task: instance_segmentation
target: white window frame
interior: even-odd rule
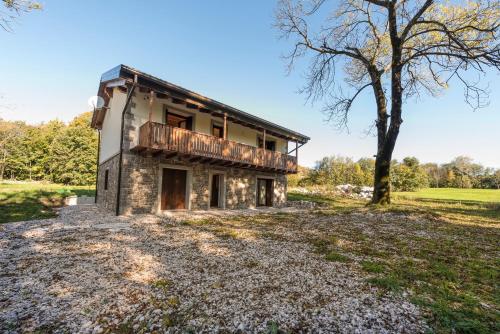
[[[255,201],[255,208],[264,208],[267,206],[258,206],[258,201],[257,197],[258,191],[258,179],[268,179],[273,180],[273,190],[272,205],[269,207],[274,207],[275,201],[275,194],[277,176],[264,175],[256,174],[255,177],[254,197]]]
[[[209,170],[209,178],[208,182],[209,186],[208,185],[209,194],[207,202],[207,210],[211,210],[210,203],[211,196],[212,190],[212,183],[213,175],[221,175],[219,189],[219,208],[224,210],[226,207],[226,171],[213,169]]]

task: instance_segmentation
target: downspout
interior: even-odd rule
[[[138,80],[137,75],[134,75],[134,81],[132,86],[129,91],[127,98],[121,117],[120,145],[119,157],[118,174],[117,191],[116,204],[116,208],[115,215],[118,216],[120,211],[120,206],[121,184],[122,167],[123,161],[123,148],[124,126],[124,121],[125,113],[127,109],[135,89]]]
[[[98,188],[99,169],[100,163],[99,165],[100,159],[100,147],[101,133],[99,129],[98,130],[98,141],[97,160],[96,176],[95,189],[95,204],[97,204]]]

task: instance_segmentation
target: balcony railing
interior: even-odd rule
[[[297,172],[297,161],[296,157],[278,152],[255,147],[248,145],[184,129],[153,122],[147,122],[139,128],[139,138],[138,145],[131,150],[136,151],[149,151],[156,154],[164,152],[170,156],[177,155],[181,155],[193,161],[198,161],[206,163],[213,163],[230,166],[251,168],[288,173],[293,173]]]

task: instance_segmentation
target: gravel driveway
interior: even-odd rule
[[[282,228],[283,216],[278,213],[266,217],[273,225],[273,234],[257,233],[260,228],[250,215],[229,229],[222,218],[197,223],[168,221],[152,215],[117,217],[101,211],[91,204],[62,208],[59,218],[0,225],[0,333],[39,332],[123,333],[148,332],[235,332],[246,333],[283,331],[287,332],[404,333],[424,332],[426,328],[417,308],[402,297],[383,293],[370,286],[354,263],[329,262],[315,252],[313,247],[297,238],[284,237],[299,235],[301,231]],[[312,215],[303,214],[309,230],[315,229]]]

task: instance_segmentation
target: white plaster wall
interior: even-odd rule
[[[253,129],[246,127],[239,124],[228,122],[228,132],[227,139],[237,142],[242,143],[256,147],[257,145],[257,131]]]
[[[106,112],[105,118],[104,118],[101,132],[100,149],[100,163],[106,160],[119,152],[120,144],[121,114],[125,105],[127,94],[120,92],[116,87],[113,92],[113,96],[109,103],[109,108]]]

